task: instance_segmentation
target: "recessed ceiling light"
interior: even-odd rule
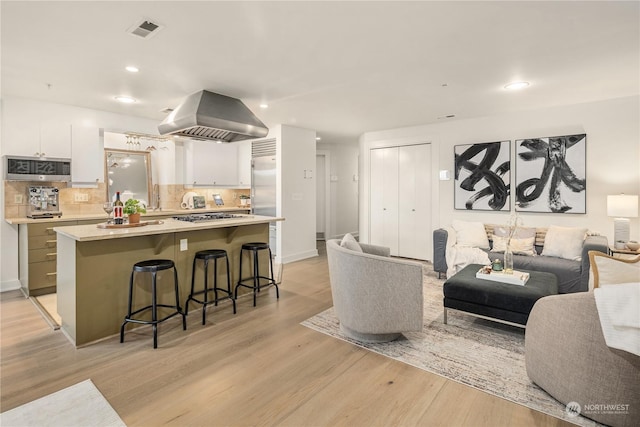
[[[133,98],[128,96],[116,96],[115,99],[120,102],[125,103],[134,103],[137,101]]]
[[[266,109],[270,106],[269,105],[265,103],[261,103],[263,104],[260,104],[260,108],[265,109]]]
[[[315,139],[316,141],[320,141],[322,138],[319,136],[318,135]]]
[[[506,86],[503,87],[508,90],[517,90],[525,88],[529,86],[529,82],[526,82],[522,81],[520,82],[514,82],[506,85]]]
[[[135,73],[139,72],[139,69],[137,67],[133,66],[127,66],[125,69],[130,72]]]

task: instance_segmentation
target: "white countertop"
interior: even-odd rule
[[[65,236],[77,241],[92,241],[150,235],[155,235],[206,229],[233,227],[255,224],[261,224],[284,220],[284,218],[253,215],[243,215],[237,218],[221,219],[212,221],[194,222],[179,221],[170,218],[161,220],[162,224],[150,224],[142,226],[127,228],[116,228],[106,229],[98,228],[96,224],[54,227],[54,231],[61,235]]]
[[[170,216],[185,215],[199,213],[222,212],[237,212],[242,211],[246,212],[250,211],[251,207],[222,207],[218,208],[188,209],[147,211],[147,213],[142,215],[142,222],[157,216]],[[75,215],[66,215],[63,213],[62,217],[46,218],[35,219],[23,217],[5,218],[5,221],[10,224],[22,224],[55,222],[59,222],[81,220],[106,220],[106,213]]]

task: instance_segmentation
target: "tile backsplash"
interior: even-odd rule
[[[60,208],[64,215],[90,215],[104,213],[102,205],[106,199],[106,184],[98,184],[98,188],[68,188],[65,182],[48,182],[4,181],[5,207],[4,205],[5,218],[15,218],[26,217],[29,211],[28,194],[28,187],[47,185],[59,188],[60,192],[59,200]],[[179,210],[183,195],[190,190],[206,198],[207,208],[216,208],[213,198],[213,194],[220,194],[226,207],[240,206],[239,195],[250,195],[250,189],[191,188],[187,189],[182,185],[160,185],[160,208],[167,210]],[[89,199],[86,201],[75,201],[78,199]],[[81,195],[89,197],[79,197],[75,195]]]

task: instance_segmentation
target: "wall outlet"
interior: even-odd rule
[[[188,249],[188,239],[180,239],[180,251],[187,251]]]
[[[23,202],[23,195],[21,194],[16,194],[14,197],[14,204],[22,204]]]
[[[88,202],[89,200],[89,195],[85,193],[74,193],[74,201],[77,202]]]

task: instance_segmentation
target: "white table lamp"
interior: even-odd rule
[[[614,247],[621,250],[629,240],[630,236],[630,222],[629,218],[634,217],[638,217],[638,195],[627,195],[622,194],[618,195],[607,195],[607,215],[614,218]]]

